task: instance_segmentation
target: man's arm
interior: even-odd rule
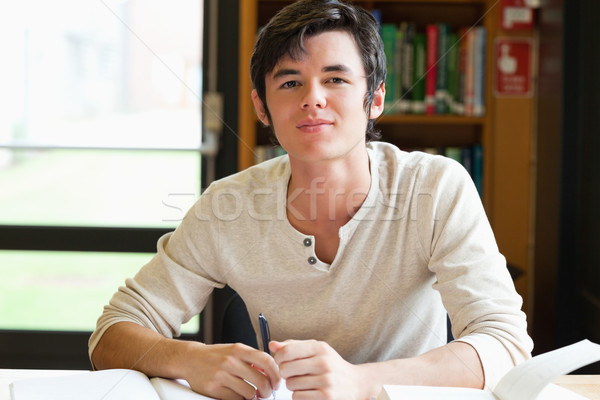
[[[268,397],[280,380],[278,368],[272,357],[265,353],[243,344],[231,344],[207,345],[197,342],[169,339],[149,329],[131,322],[120,322],[111,326],[101,338],[92,355],[92,362],[97,369],[122,368],[139,370],[149,376],[158,376],[168,378],[182,378],[188,381],[193,390],[211,397],[226,399],[252,398],[258,389],[259,397]]]
[[[471,345],[457,340],[416,357],[391,361],[377,364],[367,364],[370,370],[375,373],[373,378],[378,377],[381,383],[421,385],[432,386],[448,386],[467,387],[481,389],[485,386],[483,368],[477,352]]]
[[[453,342],[416,357],[382,362],[356,365],[351,364],[342,359],[333,349],[324,342],[312,341],[287,341],[285,342],[271,342],[270,348],[274,353],[275,360],[279,365],[281,376],[285,378],[288,389],[294,391],[297,398],[344,399],[366,400],[378,395],[384,384],[396,384],[442,386],[453,386],[483,388],[484,382],[483,369],[477,353],[473,347],[466,343]]]

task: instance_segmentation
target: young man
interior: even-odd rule
[[[528,335],[520,297],[516,293],[470,177],[460,165],[448,159],[416,152],[406,153],[387,143],[371,143],[373,120],[383,113],[385,60],[376,22],[368,12],[340,2],[308,0],[295,3],[282,10],[261,32],[252,59],[253,100],[260,120],[271,128],[288,154],[211,184],[176,230],[158,240],[158,254],[114,296],[107,306],[90,341],[90,355],[96,368],[135,368],[149,375],[187,379],[194,390],[215,398],[234,399],[269,396],[282,377],[297,399],[370,399],[387,383],[492,387],[511,366],[529,357],[532,343]],[[272,340],[269,346],[273,356],[240,344],[207,345],[176,340],[181,323],[202,310],[213,288],[228,284],[242,296],[252,317],[264,312],[269,320]],[[455,341],[446,344],[446,314],[451,317]]]

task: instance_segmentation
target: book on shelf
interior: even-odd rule
[[[474,54],[475,50],[475,33],[474,29],[469,29],[463,39],[466,43],[465,66],[464,97],[463,101],[464,107],[464,115],[469,116],[473,116],[474,98],[474,80],[476,75],[474,70],[475,66],[475,58]]]
[[[450,33],[448,37],[447,64],[447,77],[448,81],[447,88],[447,101],[448,113],[455,113],[456,105],[459,100],[459,89],[460,85],[459,68],[459,37],[457,33]]]
[[[455,146],[451,146],[443,149],[443,155],[456,161],[464,165],[463,162],[463,152],[461,147]]]
[[[422,33],[417,33],[414,35],[413,52],[413,59],[414,63],[413,68],[413,80],[412,99],[410,102],[410,106],[409,110],[414,114],[424,114],[425,110],[425,84],[426,62],[426,36]]]
[[[439,30],[437,24],[429,24],[426,28],[426,62],[425,85],[425,114],[436,114],[436,109],[435,98],[437,87],[438,52],[438,34]]]
[[[393,76],[393,86],[388,90],[393,90],[393,97],[394,101],[391,109],[395,112],[400,112],[400,103],[402,100],[402,78],[403,56],[403,52],[404,32],[400,29],[396,29],[394,25],[393,28],[396,32],[394,43],[395,47],[393,53],[394,58],[393,63],[393,70],[390,72]]]
[[[486,63],[485,59],[486,39],[486,30],[482,27],[475,27],[473,30],[474,40],[473,59],[474,65],[473,69],[474,73],[473,82],[473,116],[483,116],[485,113],[485,73]]]
[[[469,50],[467,41],[467,37],[469,29],[465,27],[459,29],[458,34],[458,81],[459,79],[458,95],[457,99],[453,106],[453,113],[459,115],[464,115],[465,111],[465,96],[467,73],[466,75],[467,67],[467,54]]]
[[[399,74],[399,95],[396,109],[393,110],[402,113],[410,112],[412,100],[414,96],[413,92],[414,88],[414,46],[416,27],[413,22],[401,22],[399,28],[400,35],[402,39],[399,48],[401,52],[400,63],[398,72]]]
[[[536,356],[514,367],[503,376],[492,391],[466,388],[414,386],[402,385],[385,385],[377,400],[433,400],[437,399],[452,400],[559,400],[584,400],[585,398],[569,390],[551,383],[558,377],[595,362],[600,361],[600,345],[587,340],[583,340],[574,344]]]
[[[473,145],[475,146],[462,147],[460,150],[461,163],[466,170],[473,179],[475,183],[475,178],[473,174],[473,169],[474,171],[473,165],[474,163],[473,152],[473,148],[480,145]]]
[[[453,31],[447,23],[428,23],[423,30],[419,31],[415,22],[401,20],[398,24],[386,22],[380,25],[380,31],[384,45],[387,66],[386,97],[385,105],[387,113],[413,114],[481,116],[485,115],[485,84],[487,63],[486,58],[487,32],[484,26],[462,27]]]
[[[472,161],[471,168],[471,175],[474,182],[477,190],[481,198],[483,195],[483,148],[481,144],[475,144],[470,148],[471,152],[471,157]]]
[[[450,30],[448,25],[444,23],[439,23],[437,26],[437,67],[436,69],[437,73],[435,97],[435,114],[447,114],[449,111],[449,91],[448,87],[449,81],[449,62],[448,53],[450,48],[449,43]]]
[[[132,400],[136,399],[145,400],[214,400],[213,398],[202,395],[193,391],[185,380],[175,380],[156,377],[150,378],[138,371],[126,369],[111,369],[99,371],[86,371],[63,376],[21,379],[10,384],[11,400],[32,400],[36,399],[53,400],[77,400],[95,398],[101,398],[105,400]],[[280,400],[291,400],[292,392],[287,389],[284,381],[281,382],[280,389],[276,391],[276,398]]]
[[[395,97],[396,75],[395,70],[396,36],[396,27],[394,24],[382,23],[380,26],[380,34],[383,42],[386,61],[386,68],[388,72],[386,79],[386,89],[384,105],[388,110],[393,110],[395,101],[398,100]]]

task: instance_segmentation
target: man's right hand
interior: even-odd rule
[[[281,379],[278,367],[273,358],[266,353],[240,343],[207,345],[198,342],[169,339],[149,329],[131,322],[121,322],[113,325],[105,332],[93,352],[92,361],[97,369],[122,368],[139,370],[149,376],[187,380],[193,390],[209,397],[229,400],[252,399],[256,393],[259,397],[268,398],[273,390],[277,388]]]
[[[277,389],[281,378],[279,373],[279,369],[273,358],[266,353],[240,343],[230,344],[203,345],[195,342],[190,348],[189,358],[186,364],[186,378],[193,390],[208,396],[220,399],[252,399],[255,394],[262,398],[269,398],[273,390]]]

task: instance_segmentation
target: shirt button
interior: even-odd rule
[[[305,238],[303,242],[303,244],[307,247],[311,246],[312,244],[312,240],[309,238]]]
[[[312,256],[308,258],[308,263],[312,265],[314,265],[317,261],[318,260],[314,257]]]

